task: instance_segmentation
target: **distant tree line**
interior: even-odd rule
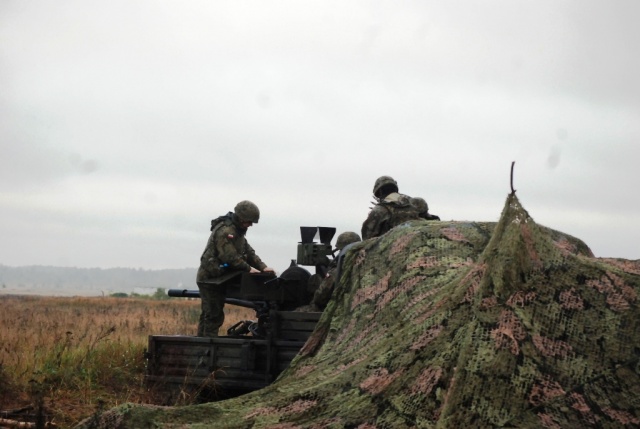
[[[196,288],[195,279],[197,268],[150,270],[135,268],[111,268],[107,269],[43,266],[36,265],[32,266],[12,267],[0,264],[0,288],[20,289],[21,288],[54,290],[58,289],[67,290],[71,289],[86,290],[130,291],[136,288],[168,289],[173,288]]]
[[[152,293],[145,294],[141,294],[134,292],[129,293],[123,292],[115,292],[110,294],[109,296],[114,297],[120,298],[137,297],[141,297],[148,298],[150,297],[157,300],[165,300],[170,299],[169,295],[167,294],[167,290],[164,288],[158,288]]]

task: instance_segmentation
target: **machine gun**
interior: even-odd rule
[[[311,298],[307,286],[310,274],[307,270],[292,263],[278,278],[273,273],[263,273],[233,272],[207,282],[198,282],[199,287],[226,287],[227,293],[226,303],[253,309],[256,313],[256,321],[247,320],[238,322],[227,330],[227,335],[236,337],[251,333],[254,337],[265,338],[271,331],[271,317],[273,311],[290,311],[309,302]],[[167,295],[171,297],[177,297],[200,298],[200,290],[170,289]]]
[[[186,386],[194,386],[199,397],[221,399],[235,396],[268,386],[288,366],[311,335],[322,313],[295,311],[300,307],[309,304],[315,291],[313,287],[324,277],[333,258],[331,243],[336,228],[312,227],[301,227],[301,240],[298,244],[298,258],[278,277],[271,273],[232,272],[207,282],[199,283],[200,287],[226,287],[226,303],[253,309],[256,314],[256,320],[244,320],[229,328],[225,337],[206,337],[175,335],[150,335],[147,355],[148,361],[146,380],[150,383],[159,383],[170,391],[183,393]],[[167,294],[172,297],[200,298],[200,290],[170,289]],[[317,274],[312,274],[300,265],[314,266]],[[320,242],[312,241],[319,230]]]
[[[324,277],[333,256],[331,241],[336,232],[336,228],[326,227],[300,227],[301,235],[301,241],[298,245],[297,254],[297,260],[292,260],[290,266],[278,277],[271,273],[264,273],[232,272],[212,280],[204,282],[198,282],[198,287],[226,287],[227,293],[226,303],[254,309],[256,313],[256,321],[248,320],[238,322],[227,330],[227,335],[235,337],[250,334],[259,338],[265,338],[272,333],[272,316],[274,311],[290,312],[299,307],[309,304],[315,291],[310,285],[311,273],[299,265],[314,266],[317,276]],[[170,297],[181,297],[200,298],[199,290],[171,289],[167,292]],[[320,243],[316,243],[313,239],[319,231]]]
[[[304,265],[315,266],[316,272],[319,276],[324,277],[331,261],[327,256],[334,256],[331,244],[331,241],[336,232],[336,228],[330,227],[300,227],[301,233],[301,241],[298,245],[297,252],[297,264]],[[320,243],[313,242],[316,233],[319,233]]]

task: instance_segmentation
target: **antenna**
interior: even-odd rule
[[[514,167],[515,161],[512,161],[511,168],[510,181],[511,193],[514,194],[515,194],[516,191],[513,186],[513,177]]]

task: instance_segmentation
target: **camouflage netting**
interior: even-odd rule
[[[188,407],[168,408],[127,405],[108,411],[93,421],[95,427],[141,428],[294,428],[298,427],[399,428],[457,428],[508,427],[515,428],[640,427],[640,323],[638,301],[640,286],[640,261],[596,258],[581,240],[536,224],[512,193],[508,198],[499,223],[417,221],[397,227],[382,237],[358,243],[347,256],[340,285],[309,341],[287,371],[270,387],[231,400]]]

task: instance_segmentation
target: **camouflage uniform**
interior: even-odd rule
[[[420,197],[410,198],[410,203],[417,209],[419,217],[428,220],[440,220],[440,217],[429,213],[429,209],[427,201]]]
[[[335,279],[337,272],[337,259],[333,259],[330,264],[327,272],[320,285],[316,290],[309,306],[309,311],[315,311],[313,312],[323,311],[330,300],[334,287]]]
[[[211,233],[205,249],[201,257],[201,262],[197,274],[197,282],[210,281],[234,271],[240,271],[249,272],[252,267],[263,271],[267,266],[255,252],[245,238],[246,229],[241,226],[241,220],[236,213],[231,212],[212,221]],[[201,299],[201,313],[198,328],[198,336],[218,336],[218,331],[224,321],[224,306],[226,295],[226,287],[222,285],[198,285]]]
[[[410,198],[406,195],[392,192],[375,205],[370,212],[367,218],[363,223],[361,233],[364,240],[382,235],[394,227],[410,220],[419,219],[418,213],[415,207],[411,205]]]

